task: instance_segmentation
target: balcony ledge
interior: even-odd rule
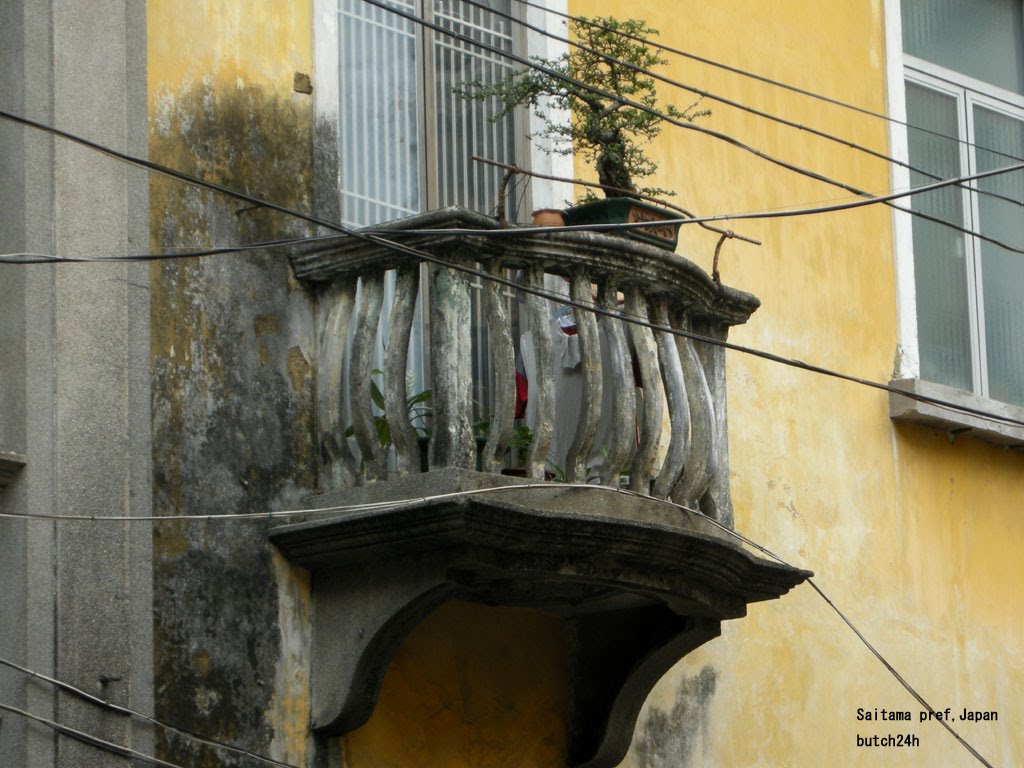
[[[595,767],[617,765],[628,748],[639,709],[654,683],[682,656],[720,633],[720,621],[744,616],[748,603],[780,597],[812,574],[752,556],[711,521],[656,500],[595,487],[546,484],[451,468],[316,496],[316,507],[395,502],[372,510],[324,514],[271,530],[270,538],[292,562],[313,569],[314,628],[311,684],[314,727],[327,734],[341,734],[360,726],[372,712],[387,665],[409,631],[446,600],[459,599],[494,605],[537,608],[563,617],[574,637],[570,763]]]
[[[533,235],[522,234],[532,228],[525,226],[504,227],[491,217],[457,206],[453,206],[358,230],[386,237],[391,232],[399,234],[406,230],[439,229],[516,230],[506,237],[464,234],[402,235],[395,241],[443,258],[462,252],[481,264],[500,257],[507,264],[545,262],[547,272],[568,277],[574,269],[585,268],[599,281],[610,270],[628,271],[630,282],[642,283],[651,295],[663,293],[686,305],[693,317],[711,317],[731,325],[745,323],[761,303],[755,295],[716,283],[698,265],[675,253],[625,237],[585,231],[552,232]],[[316,283],[350,279],[374,270],[395,268],[409,261],[409,255],[396,251],[385,244],[342,235],[338,238],[295,247],[289,258],[296,278]]]

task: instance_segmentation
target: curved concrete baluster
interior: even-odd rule
[[[671,495],[674,501],[695,508],[710,483],[715,464],[715,425],[714,406],[704,369],[690,339],[677,336],[687,393],[691,418],[691,444],[683,476]]]
[[[630,486],[632,490],[645,494],[650,493],[650,483],[661,437],[664,402],[657,347],[652,329],[630,322],[628,329],[640,374],[643,391],[642,411],[637,414],[639,437],[637,448],[630,471]],[[625,309],[627,314],[644,322],[648,321],[648,310],[647,303],[638,286],[633,285],[626,289]]]
[[[475,469],[475,445],[471,425],[472,388],[471,361],[471,305],[469,281],[464,273],[445,267],[432,267],[430,323],[433,419],[430,447],[430,468],[453,467]]]
[[[690,414],[684,375],[675,336],[661,331],[655,331],[659,354],[662,375],[669,411],[671,435],[666,455],[660,472],[653,485],[652,495],[659,498],[667,498],[680,479],[685,467],[689,443]],[[653,319],[656,324],[666,327],[670,326],[667,297],[659,297],[653,304]]]
[[[490,417],[488,439],[482,453],[482,471],[496,473],[500,472],[505,452],[512,437],[516,395],[515,356],[509,314],[504,295],[504,286],[496,282],[485,282],[483,289],[484,310],[486,314],[494,377],[493,408]],[[490,274],[499,275],[503,269],[497,261],[487,264],[487,270]]]
[[[354,282],[346,282],[323,293],[320,300],[328,305],[327,316],[321,328],[319,340],[319,366],[317,378],[317,400],[320,444],[330,487],[354,484],[358,475],[358,468],[344,433],[348,425],[342,422],[345,383],[344,362],[348,333],[354,308],[356,287]]]
[[[533,428],[533,437],[527,455],[527,469],[530,478],[544,480],[547,459],[553,436],[554,412],[554,355],[549,330],[551,311],[548,301],[531,294],[527,302],[535,361],[534,380],[529,381],[529,396],[536,405],[536,421]],[[534,263],[526,271],[526,286],[544,291],[544,269],[542,263]]]
[[[636,448],[636,427],[635,418],[636,408],[635,385],[631,357],[622,320],[602,315],[599,324],[604,332],[603,360],[606,367],[606,382],[610,382],[612,392],[606,393],[605,401],[610,404],[610,427],[606,445],[597,447],[605,454],[601,474],[602,484],[618,487],[620,474],[630,464]],[[616,287],[610,280],[600,285],[598,302],[601,307],[612,312],[618,312]]]
[[[406,376],[408,361],[408,348],[414,317],[419,284],[419,264],[407,263],[398,268],[396,277],[395,294],[390,316],[388,345],[385,360],[384,392],[386,413],[392,442],[395,448],[399,475],[421,472],[420,456],[417,433],[411,422],[407,402],[408,397]]]
[[[587,476],[586,462],[593,447],[601,411],[602,393],[602,366],[600,341],[596,316],[590,312],[576,308],[574,312],[579,342],[581,378],[581,406],[575,434],[566,454],[565,469],[567,482],[586,482]],[[592,303],[592,285],[587,271],[579,271],[573,275],[570,288],[571,299],[579,303],[588,304]]]
[[[361,277],[361,297],[354,318],[355,325],[349,377],[350,399],[354,436],[361,452],[365,476],[369,480],[383,479],[386,474],[386,455],[381,445],[375,423],[370,388],[373,365],[373,355],[383,297],[383,273],[379,272]]]

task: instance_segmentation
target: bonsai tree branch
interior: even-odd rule
[[[574,151],[593,164],[606,197],[615,197],[675,193],[652,187],[639,187],[634,180],[653,176],[658,166],[645,154],[643,145],[660,135],[663,118],[627,104],[626,99],[657,109],[654,79],[644,72],[667,62],[639,38],[658,34],[641,20],[599,18],[572,20],[571,32],[580,43],[579,47],[553,60],[534,57],[534,61],[547,68],[547,72],[534,69],[522,70],[497,83],[468,82],[456,88],[454,92],[467,99],[497,99],[495,119],[501,118],[517,107],[529,105],[545,125],[539,136],[557,141],[570,141]],[[567,123],[554,121],[538,108],[545,97],[555,107],[569,111],[572,117]],[[662,110],[673,118],[690,120],[708,113],[680,109],[667,104]],[[569,81],[575,81],[620,98],[609,100]]]

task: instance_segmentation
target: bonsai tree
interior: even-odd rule
[[[667,62],[638,38],[659,34],[642,20],[599,17],[573,19],[570,30],[580,46],[554,60],[536,57],[532,60],[559,75],[531,68],[519,71],[498,83],[467,82],[455,90],[465,99],[499,99],[498,120],[520,105],[529,105],[545,125],[539,135],[552,140],[553,151],[562,154],[579,153],[594,166],[606,197],[664,196],[676,194],[666,189],[637,186],[637,181],[653,175],[658,166],[645,154],[643,146],[660,133],[664,118],[625,103],[624,99],[689,122],[709,111],[694,111],[695,104],[682,111],[670,104],[658,108],[653,77],[644,73]],[[551,107],[571,112],[570,122],[553,121],[543,109],[543,96]],[[596,198],[589,191],[583,202]]]

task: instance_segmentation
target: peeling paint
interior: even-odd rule
[[[279,661],[277,665],[272,706],[272,720],[275,730],[270,752],[276,759],[296,765],[305,765],[309,746],[309,729],[311,698],[309,683],[312,595],[310,574],[303,569],[293,567],[278,553],[274,551],[273,560],[275,575],[279,590],[279,607],[278,622],[281,636]]]

